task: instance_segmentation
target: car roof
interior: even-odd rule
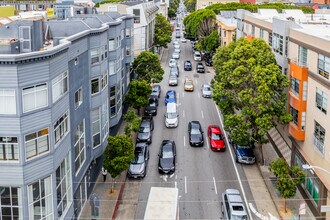
[[[221,130],[219,126],[215,125],[209,125],[208,127],[211,129],[212,133],[221,133]]]
[[[177,93],[173,90],[168,90],[167,93],[168,94],[173,93]]]

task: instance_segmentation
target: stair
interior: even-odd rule
[[[287,143],[283,138],[279,132],[276,128],[277,127],[274,127],[268,131],[268,133],[270,137],[275,144],[275,146],[290,166],[291,163],[291,154],[292,152],[290,147]]]

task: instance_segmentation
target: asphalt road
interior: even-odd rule
[[[173,49],[173,44],[169,44],[169,49],[165,50],[161,62],[165,72],[161,85],[162,91],[158,109],[158,114],[154,118],[154,127],[152,143],[150,146],[150,157],[146,177],[142,180],[129,180],[132,181],[141,181],[141,185],[138,203],[135,215],[135,219],[143,219],[150,189],[152,186],[175,187],[179,188],[179,219],[220,219],[222,216],[220,205],[221,195],[227,188],[232,188],[239,189],[242,195],[241,185],[243,188],[248,202],[253,202],[253,198],[242,167],[245,165],[236,164],[232,158],[228,144],[225,152],[214,152],[210,150],[207,138],[207,126],[211,124],[222,126],[220,119],[220,115],[212,99],[207,99],[202,97],[200,88],[203,83],[209,83],[213,77],[215,71],[210,67],[206,67],[206,73],[202,74],[196,73],[196,63],[193,59],[192,46],[190,40],[183,44],[180,40],[180,46],[181,52],[179,62],[180,73],[178,86],[172,87],[168,86],[169,69],[168,62],[172,55]],[[162,175],[158,173],[158,155],[161,143],[164,139],[174,140],[177,148],[177,160],[175,173],[171,175]],[[174,89],[177,93],[177,101],[179,116],[179,124],[177,128],[170,129],[165,127],[164,116],[166,109],[164,102],[165,92],[170,89]],[[187,126],[188,128],[188,121],[196,120],[200,121],[204,131],[204,147],[191,147],[189,144]],[[193,92],[184,92],[183,85],[183,80],[186,76],[193,77],[195,89]],[[193,71],[183,71],[183,61],[190,60],[193,64]],[[241,180],[240,182],[236,173],[237,172]]]

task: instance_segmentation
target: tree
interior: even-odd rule
[[[214,57],[213,57],[216,74],[212,81],[213,91],[213,98],[222,111],[224,118],[224,124],[227,131],[229,131],[232,139],[242,145],[246,145],[252,142],[256,144],[260,151],[261,161],[263,160],[262,144],[267,143],[268,139],[266,137],[267,132],[277,123],[285,124],[292,120],[291,115],[287,113],[286,106],[286,94],[285,90],[289,84],[287,77],[281,73],[276,63],[275,57],[267,43],[260,39],[255,39],[251,41],[242,38],[224,47],[219,47]]]
[[[185,0],[184,3],[186,7],[187,11],[191,12],[195,11],[196,5],[196,0]]]
[[[212,10],[206,9],[201,9],[196,11],[195,11],[185,17],[183,22],[185,26],[186,36],[187,38],[194,39],[202,39],[212,33],[216,26],[215,23],[216,15]]]
[[[214,30],[211,34],[207,36],[196,45],[196,48],[199,50],[204,50],[210,52],[214,52],[219,46],[219,36],[217,30]]]
[[[124,116],[124,120],[128,123],[125,128],[125,134],[129,136],[131,136],[132,131],[135,132],[137,132],[141,123],[141,119],[139,116],[138,118],[136,114],[133,110],[129,110]]]
[[[169,18],[173,18],[176,17],[176,13],[179,6],[179,0],[171,0],[169,4],[168,14]]]
[[[168,17],[172,19],[172,18],[176,17],[176,12],[173,8],[169,8],[168,11]]]
[[[130,87],[128,92],[125,97],[125,101],[129,104],[128,105],[138,110],[138,113],[140,108],[146,106],[149,102],[149,97],[152,91],[152,87],[151,86],[147,81],[143,80],[134,80],[130,83]]]
[[[171,42],[172,34],[171,28],[170,24],[163,15],[160,14],[156,14],[155,23],[154,44],[167,48],[167,44]]]
[[[303,183],[306,177],[306,174],[297,166],[293,166],[289,167],[288,163],[282,158],[277,159],[277,160],[272,162],[269,166],[269,170],[272,171],[277,178],[276,183],[276,187],[284,199],[284,204],[285,212],[287,212],[286,207],[286,199],[294,197],[296,193],[296,189],[298,185]]]
[[[132,140],[130,136],[124,135],[119,135],[115,136],[109,136],[108,141],[108,145],[103,154],[104,155],[103,166],[110,173],[112,180],[113,178],[113,183],[111,188],[111,192],[113,192],[114,184],[114,180],[119,174],[128,169],[131,161],[134,155],[134,145]]]
[[[145,80],[149,83],[157,83],[161,81],[163,77],[164,71],[161,66],[160,62],[157,55],[151,52],[147,51],[142,51],[134,60],[132,66],[133,66],[133,70],[137,73],[137,79],[141,80]]]

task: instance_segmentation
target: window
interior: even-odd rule
[[[99,55],[100,55],[99,53],[99,49],[91,49],[90,54],[91,52],[91,64],[98,63],[99,61]]]
[[[299,46],[299,50],[298,65],[301,66],[307,66],[307,49],[301,46]]]
[[[19,37],[20,47],[21,52],[31,52],[31,27],[29,26],[20,26],[19,29]]]
[[[44,220],[53,219],[53,213],[52,192],[52,183],[50,175],[49,177],[45,178],[46,179],[41,179],[29,185],[28,186],[28,199],[29,219],[35,219]]]
[[[0,109],[0,114],[16,114],[16,99],[15,90],[11,89],[0,89],[0,104],[1,102]]]
[[[25,135],[25,142],[26,154],[26,158],[29,159],[41,154],[49,151],[49,133],[48,128],[47,128]]]
[[[105,45],[104,44],[103,50],[104,58],[107,58],[108,56],[108,48],[107,47],[109,46]]]
[[[114,86],[113,85],[110,89],[110,117],[112,117],[116,115],[116,87]]]
[[[21,189],[16,187],[4,187],[0,186],[0,214],[0,219],[3,220],[14,220],[23,219],[22,210],[22,200]]]
[[[291,86],[290,84],[291,90],[290,88],[291,92],[293,92],[295,96],[299,96],[299,92],[300,80],[297,79],[293,77],[291,79]]]
[[[292,121],[297,127],[298,125],[298,111],[292,107],[290,105],[290,113],[292,116]]]
[[[260,38],[263,39],[264,37],[264,30],[262,29],[260,29]]]
[[[130,56],[131,52],[131,51],[130,48],[131,50],[130,46],[126,46],[126,56]]]
[[[133,9],[134,19],[134,23],[140,23],[140,9]]]
[[[110,61],[109,64],[109,73],[110,77],[111,75],[115,75],[116,73],[116,66],[115,61]]]
[[[72,184],[71,177],[70,159],[69,152],[63,161],[62,161],[60,165],[56,170],[56,183],[57,203],[57,207],[58,217],[60,218],[64,215],[70,206],[72,202],[72,187],[71,189]]]
[[[53,99],[53,103],[55,102],[65,94],[68,90],[68,82],[67,71],[63,73],[62,73],[52,80],[52,87]]]
[[[319,54],[318,59],[318,69],[319,67],[318,72],[319,74],[327,79],[329,79],[330,65],[330,58],[321,54]]]
[[[117,46],[116,44],[117,48],[121,47],[121,36],[118,36],[116,39],[116,40]]]
[[[268,32],[268,43],[271,48],[273,44],[272,45],[273,39],[272,32]]]
[[[92,79],[91,82],[91,93],[92,95],[98,93],[99,91],[99,78],[94,78],[96,79]]]
[[[92,126],[93,142],[93,147],[99,146],[100,144],[100,113],[99,108],[95,108],[97,109],[92,110],[91,115]]]
[[[319,123],[315,121],[314,134],[314,145],[318,151],[322,154],[324,154],[324,146],[325,134],[325,130]]]
[[[272,44],[272,46],[275,52],[281,54],[279,55],[283,55],[283,36],[280,35],[276,33],[273,33]]]
[[[77,65],[79,64],[79,60],[77,56],[74,60],[74,64]]]
[[[117,99],[116,97],[117,105],[116,103],[117,107],[117,113],[120,112],[122,105],[121,101],[122,101],[121,97],[122,98],[121,92],[122,93],[121,89],[121,85],[122,85],[121,81],[120,81],[117,86]]]
[[[120,40],[123,40],[125,35],[125,29],[122,29],[120,35]]]
[[[82,92],[82,88],[79,88],[75,93],[75,109],[76,109],[82,104],[83,100]]]
[[[75,130],[74,134],[74,138],[75,160],[75,173],[77,173],[85,160],[85,124],[83,119],[82,121]]]
[[[127,28],[126,27],[125,32],[126,38],[129,38],[131,35],[131,29]]]
[[[102,76],[101,81],[102,91],[108,84],[108,70],[105,70]]]
[[[322,111],[322,112],[326,114],[327,112],[327,96],[321,89],[317,88],[316,89],[316,107]]]
[[[25,88],[23,88],[22,97],[23,95],[23,112],[26,112],[38,109],[44,107],[46,107],[48,104],[48,92],[47,85],[45,82],[44,84],[40,84],[38,85]]]
[[[68,114],[67,112],[57,120],[54,125],[54,132],[55,144],[59,142],[64,137],[65,137],[68,132]]]
[[[102,141],[106,141],[104,140],[106,139],[109,132],[109,123],[108,106],[108,100],[105,100],[103,104],[102,105],[102,137],[103,137]]]
[[[109,51],[112,51],[116,49],[116,44],[115,39],[109,39]]]
[[[14,137],[0,136],[0,161],[5,161],[16,160],[16,162],[19,158],[18,142],[17,137]]]

